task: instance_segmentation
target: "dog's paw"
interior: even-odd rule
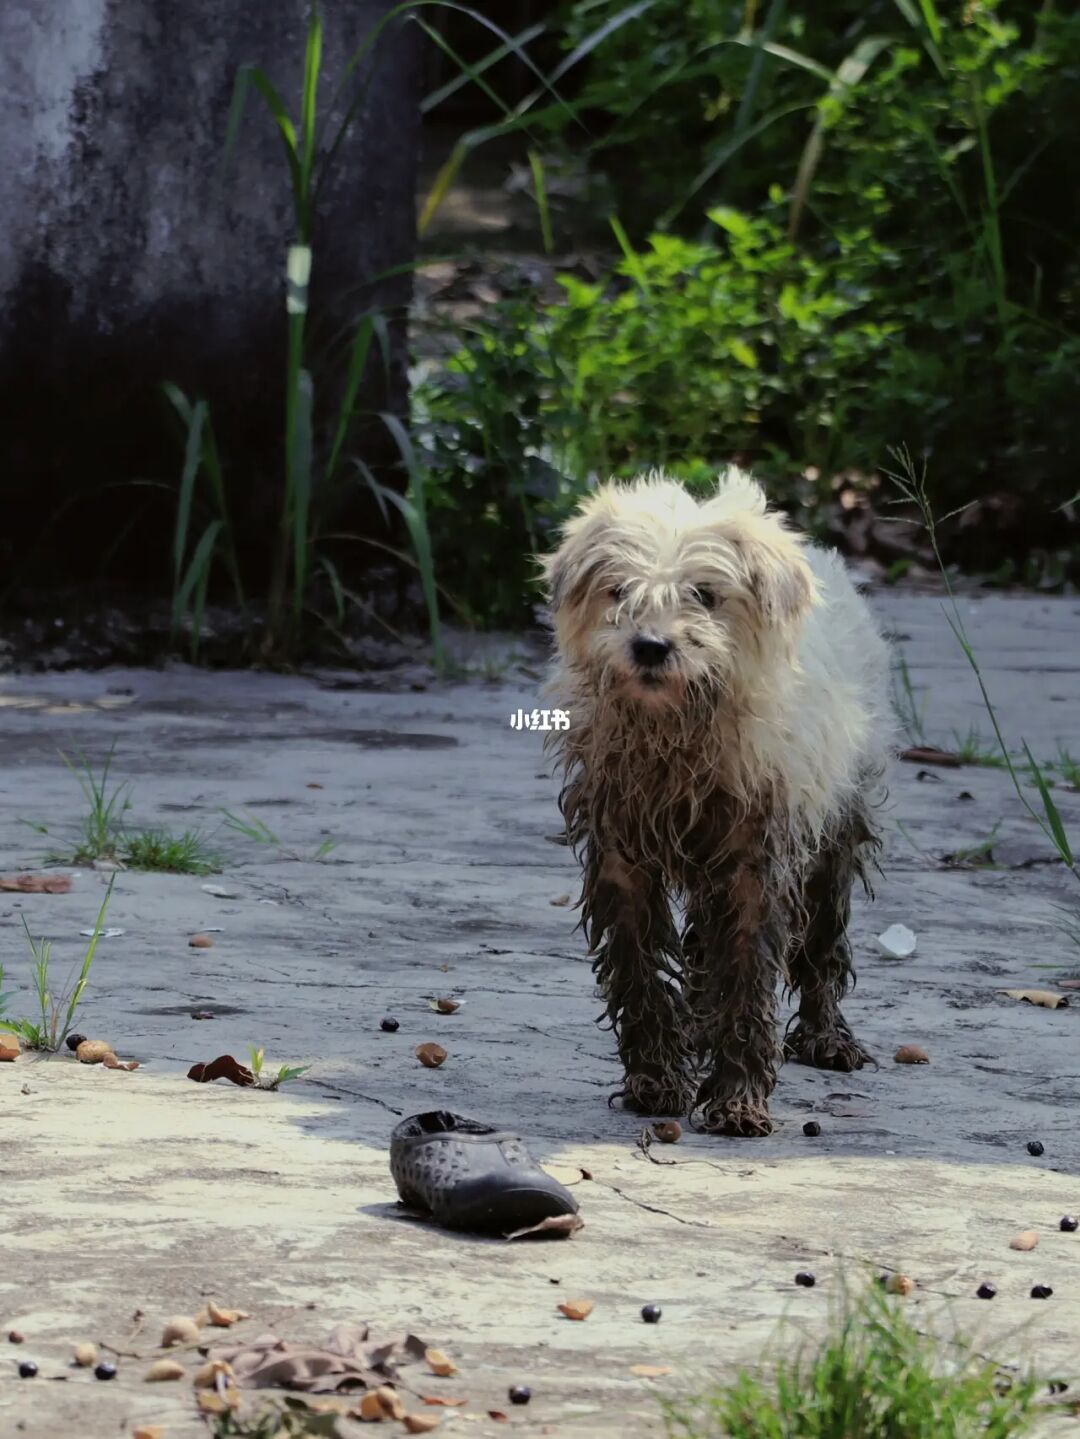
[[[656,1117],[667,1116],[681,1117],[688,1113],[693,1101],[694,1090],[690,1080],[676,1076],[661,1078],[651,1076],[627,1075],[624,1087],[611,1096],[611,1102],[620,1101],[624,1109],[637,1114]]]
[[[765,1137],[773,1132],[774,1126],[769,1115],[767,1100],[750,1094],[742,1093],[725,1097],[719,1096],[710,1097],[703,1092],[699,1094],[692,1116],[693,1126],[701,1132],[741,1137]]]
[[[832,1071],[849,1072],[877,1062],[871,1054],[860,1046],[846,1026],[828,1031],[810,1031],[800,1024],[791,1032],[784,1045],[785,1058],[806,1065]]]

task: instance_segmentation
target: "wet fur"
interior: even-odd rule
[[[776,1020],[779,982],[800,994],[799,1014],[786,1042],[788,1056],[827,1068],[855,1069],[868,1057],[852,1037],[838,1007],[853,972],[846,934],[851,889],[877,845],[872,819],[890,746],[886,648],[836,556],[808,546],[769,509],[757,484],[733,470],[700,503],[660,473],[597,490],[566,528],[561,546],[545,563],[558,644],[553,690],[570,716],[570,730],[551,736],[566,775],[560,802],[570,838],[583,863],[582,918],[624,1068],[623,1103],[644,1113],[688,1113],[706,1130],[746,1135],[769,1133],[768,1102],[783,1054]],[[672,646],[661,670],[644,672],[629,647],[640,635]],[[673,910],[686,914],[679,934]]]

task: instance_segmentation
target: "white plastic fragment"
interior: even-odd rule
[[[229,899],[239,898],[238,892],[229,889],[223,886],[214,884],[205,884],[201,886],[203,891],[218,898]]]
[[[119,937],[125,934],[125,930],[118,928],[108,928],[101,931],[99,935],[99,939],[110,939]],[[94,929],[85,929],[79,932],[80,936],[90,938],[94,936]]]
[[[877,944],[884,957],[895,959],[903,959],[911,957],[915,953],[917,941],[915,933],[903,924],[893,924],[877,937]]]

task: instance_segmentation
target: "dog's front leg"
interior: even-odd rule
[[[623,1088],[613,1095],[635,1112],[654,1115],[686,1115],[693,1097],[691,1023],[680,985],[678,937],[673,924],[662,875],[650,866],[632,863],[615,850],[598,845],[589,849],[584,870],[583,922],[608,1018],[614,1028],[625,1076]]]
[[[773,869],[759,853],[734,858],[722,876],[714,876],[690,898],[686,949],[692,999],[705,1075],[697,1094],[693,1119],[706,1132],[746,1136],[765,1136],[773,1131],[767,1104],[775,1085],[781,1053],[777,1033],[777,982],[781,969],[788,917]]]

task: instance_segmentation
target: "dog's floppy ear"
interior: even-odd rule
[[[743,532],[738,541],[746,561],[751,591],[756,599],[763,616],[770,625],[781,626],[799,621],[810,608],[816,593],[814,576],[799,540],[783,528],[779,520],[767,515],[751,527],[752,533]]]
[[[586,513],[575,516],[566,527],[561,544],[555,552],[539,558],[546,585],[549,605],[553,613],[565,605],[579,601],[585,594],[603,567],[603,562],[598,553],[599,543],[607,527],[605,520],[599,515]]]

